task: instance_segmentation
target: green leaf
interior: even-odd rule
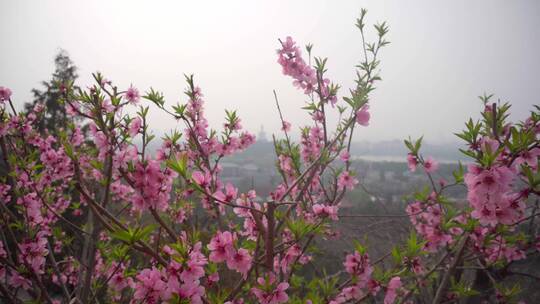
[[[393,247],[391,252],[393,259],[396,264],[400,264],[402,260],[402,257],[400,252],[399,247],[395,246],[396,247]]]
[[[167,166],[175,171],[184,177],[186,176],[186,172],[188,159],[187,158],[187,154],[181,154],[179,159],[176,158],[167,160],[166,162]]]
[[[455,183],[462,183],[464,180],[464,169],[462,164],[460,160],[459,163],[459,168],[458,170],[454,170],[452,173],[454,177],[455,181]]]
[[[164,102],[164,97],[162,93],[158,91],[156,91],[152,88],[150,88],[150,92],[146,92],[148,93],[142,97],[144,98],[151,101],[157,105],[161,108],[163,108],[165,101]]]
[[[111,236],[114,238],[118,239],[127,243],[131,243],[132,236],[130,232],[125,230],[121,230],[113,232],[112,231]]]

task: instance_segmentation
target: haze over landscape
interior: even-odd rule
[[[415,1],[388,0],[214,1],[71,0],[31,1],[0,0],[0,303],[102,303],[283,304],[422,303],[445,304],[503,303],[540,303],[540,103],[537,98],[540,66],[540,4],[539,0]]]
[[[381,53],[381,74],[383,78],[371,100],[372,124],[355,135],[355,141],[400,140],[408,136],[417,137],[424,134],[427,141],[438,144],[457,142],[452,133],[459,131],[468,117],[477,117],[482,106],[476,97],[486,92],[513,103],[513,119],[522,119],[537,101],[537,92],[540,45],[540,4],[536,1],[459,1],[442,3],[430,1],[313,1],[158,1],[0,1],[0,35],[2,39],[0,83],[13,89],[15,102],[18,107],[31,100],[30,90],[49,77],[53,69],[53,57],[60,48],[67,50],[79,70],[79,85],[91,84],[91,72],[101,71],[122,89],[132,84],[142,91],[152,87],[163,91],[170,105],[185,97],[181,94],[185,86],[183,73],[194,73],[206,97],[209,123],[217,127],[223,122],[224,108],[237,109],[247,129],[257,133],[263,124],[268,133],[278,132],[279,121],[271,90],[276,90],[287,119],[297,126],[302,123],[306,114],[299,110],[304,101],[302,92],[292,87],[288,78],[282,76],[276,60],[277,39],[291,35],[301,44],[314,43],[314,55],[328,57],[329,77],[343,86],[339,96],[345,96],[354,76],[354,66],[362,58],[360,34],[353,25],[362,6],[370,11],[368,22],[387,21],[390,26],[390,46]],[[176,127],[175,122],[154,108],[150,117],[154,132],[160,133]]]

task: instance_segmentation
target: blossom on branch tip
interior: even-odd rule
[[[8,101],[10,98],[12,94],[12,92],[9,88],[0,86],[0,102]]]
[[[353,177],[349,171],[344,171],[339,175],[337,184],[339,190],[345,190],[343,189],[353,190],[356,185],[357,183],[358,185],[358,181],[354,176]]]
[[[140,117],[136,117],[130,122],[128,130],[128,134],[132,137],[133,137],[136,135],[137,135],[141,128],[142,124],[142,120]]]
[[[440,164],[431,157],[427,157],[423,164],[424,168],[427,173],[432,173],[438,170]]]
[[[139,101],[140,97],[140,95],[138,89],[137,89],[132,86],[129,87],[125,94],[125,98],[127,99],[129,103],[135,104]]]
[[[367,105],[362,106],[356,113],[356,122],[361,125],[364,126],[368,126],[369,124],[370,116],[369,109],[369,105],[365,104]]]
[[[415,172],[418,164],[418,160],[417,159],[412,153],[408,153],[407,156],[407,161],[408,167],[411,172]]]
[[[285,132],[289,132],[291,128],[291,124],[289,122],[285,121],[283,121],[282,124],[282,130]]]

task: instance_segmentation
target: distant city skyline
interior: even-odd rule
[[[122,89],[132,84],[143,93],[151,87],[163,91],[169,106],[185,99],[183,93],[185,86],[183,75],[193,73],[205,96],[208,119],[212,127],[219,128],[223,124],[224,109],[237,109],[245,128],[256,135],[263,124],[270,140],[273,133],[279,133],[280,123],[272,92],[276,90],[286,119],[293,124],[293,136],[298,139],[299,128],[309,118],[301,109],[305,100],[302,92],[293,87],[290,78],[283,76],[277,63],[275,51],[279,46],[278,39],[290,35],[301,45],[313,43],[315,56],[328,57],[328,78],[342,85],[339,97],[346,95],[354,80],[354,67],[362,58],[360,36],[354,24],[361,8],[368,8],[367,25],[386,20],[390,27],[390,45],[382,51],[380,73],[383,79],[370,99],[372,119],[368,128],[357,128],[354,140],[384,141],[424,135],[427,141],[435,143],[458,142],[453,132],[458,132],[469,117],[478,118],[481,104],[477,97],[485,92],[513,103],[511,120],[524,118],[533,105],[540,103],[536,97],[540,70],[540,2],[495,0],[438,2],[425,0],[411,1],[228,1],[56,1],[2,0],[0,4],[0,34],[2,38],[0,84],[11,88],[18,109],[32,98],[30,90],[39,86],[41,81],[50,79],[53,68],[53,57],[60,48],[67,50],[79,70],[79,85],[84,86],[91,84],[91,72],[100,71]],[[151,107],[150,124],[158,135],[172,129],[184,129],[155,107]]]

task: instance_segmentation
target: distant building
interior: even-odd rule
[[[258,172],[259,170],[258,166],[254,164],[250,163],[243,165],[242,168],[244,170],[249,174],[249,173]]]
[[[267,136],[265,130],[264,132],[264,127],[265,126],[261,125],[261,128],[257,137],[257,141],[264,142],[268,142]]]
[[[238,164],[227,162],[223,162],[221,163],[222,171],[222,176],[225,177],[239,177],[241,176],[240,167]]]

